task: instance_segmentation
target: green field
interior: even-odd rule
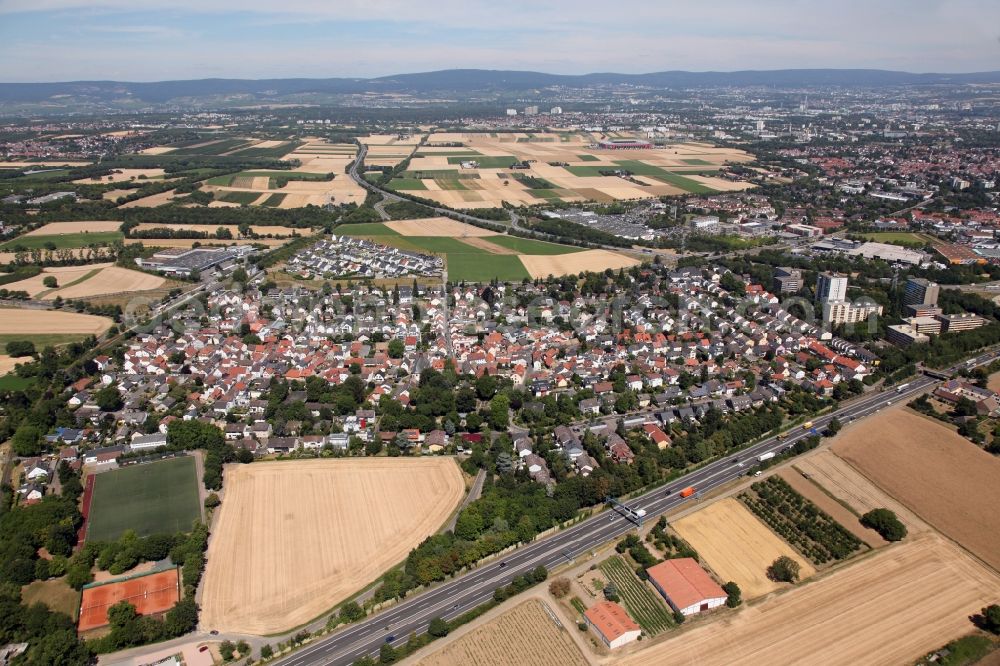
[[[83,248],[93,244],[107,244],[124,239],[124,235],[118,231],[111,231],[107,232],[86,232],[66,234],[23,236],[12,239],[1,245],[0,250],[7,251],[13,251],[20,246],[26,249],[45,249],[48,243],[53,243],[56,249],[73,248]]]
[[[472,171],[462,171],[455,169],[435,169],[427,170],[405,171],[398,175],[403,178],[420,179],[435,179],[439,178],[450,179],[480,179],[481,177],[479,173]]]
[[[592,162],[595,161],[600,161],[599,157],[589,154],[578,154],[577,156],[580,161]]]
[[[617,587],[622,602],[629,614],[649,636],[653,636],[673,626],[672,612],[654,591],[637,578],[635,574],[621,557],[613,556],[600,564],[600,568]]]
[[[302,143],[295,140],[295,142],[286,142],[270,148],[262,148],[252,147],[239,150],[233,154],[238,157],[259,158],[270,157],[279,158],[294,150]]]
[[[66,584],[64,576],[43,581],[37,580],[21,588],[21,597],[25,605],[32,605],[36,603],[42,603],[53,611],[64,613],[76,622],[79,609],[81,593]]]
[[[478,156],[474,161],[478,162],[480,168],[509,168],[514,164],[518,162],[517,158],[510,156]],[[448,157],[448,164],[459,165],[465,161],[470,161],[465,157]]]
[[[417,151],[416,156],[432,157],[447,156],[445,157],[460,156],[477,156],[482,154],[472,149],[454,149],[454,150],[435,152],[437,151]]]
[[[690,193],[699,194],[712,193],[716,190],[691,179],[673,173],[665,172],[661,175],[652,176],[662,181],[675,186]]]
[[[461,179],[455,178],[439,178],[434,181],[442,190],[465,190],[469,189],[461,182]]]
[[[410,178],[393,178],[388,183],[387,188],[393,190],[426,190],[426,187],[422,180]]]
[[[383,235],[390,236],[400,236],[400,234],[382,223],[358,223],[356,224],[342,224],[335,228],[334,232],[338,234],[343,234],[353,236],[379,236]]]
[[[35,378],[26,378],[20,377],[12,373],[0,376],[0,391],[21,391],[29,387],[35,382]],[[31,359],[25,359],[26,362]]]
[[[276,207],[280,206],[280,205],[287,195],[284,193],[276,193],[271,195],[266,199],[265,199],[261,205],[265,207]]]
[[[466,253],[464,254],[447,254],[448,278],[452,281],[486,282],[495,278],[502,281],[518,281],[531,277],[520,260],[516,255],[496,255],[484,253]]]
[[[231,186],[233,180],[239,177],[269,177],[272,182],[268,185],[272,188],[274,180],[278,179],[308,181],[329,181],[327,173],[313,173],[275,170],[263,170],[261,171],[247,171],[214,177],[207,180],[205,184],[226,187]]]
[[[923,234],[904,232],[875,232],[864,234],[864,236],[867,240],[878,242],[909,246],[910,247],[921,248],[936,239],[934,239]]]
[[[211,156],[217,156],[244,146],[249,146],[251,142],[244,139],[226,139],[208,145],[204,145],[199,147],[185,146],[167,153],[172,156],[192,156],[196,155]],[[204,139],[194,142],[193,146],[199,143],[204,143],[212,139]]]
[[[685,164],[692,165],[703,166],[701,165],[708,166],[712,163],[705,160],[694,158],[689,158],[680,160]]]
[[[89,337],[87,334],[75,333],[66,333],[42,334],[32,333],[30,334],[0,334],[0,354],[8,342],[27,340],[33,342],[38,351],[47,346],[56,346],[84,340]]]
[[[243,205],[248,205],[253,203],[261,196],[260,192],[231,191],[222,193],[216,198],[221,201]]]
[[[580,252],[584,249],[559,244],[507,235],[487,236],[484,240],[512,250],[520,254],[533,255],[557,255]]]
[[[186,456],[147,464],[134,465],[96,475],[86,541],[111,541],[116,539],[126,530],[132,529],[141,537],[159,533],[189,532],[194,521],[200,518],[200,503],[194,456]]]
[[[674,172],[636,160],[616,160],[615,163],[618,168],[629,171],[634,175],[650,177],[675,186],[691,193],[710,193],[716,191],[711,188],[691,179],[678,175]],[[615,170],[608,166],[568,166],[563,168],[575,175],[581,177],[593,177],[602,176],[601,171]]]

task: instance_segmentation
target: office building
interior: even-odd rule
[[[788,267],[775,267],[773,275],[773,290],[777,293],[794,293],[799,291],[803,286],[803,280],[801,270]]]
[[[936,305],[938,300],[939,292],[939,285],[923,278],[911,278],[907,280],[904,288],[903,301],[904,305],[915,305],[919,304]]]
[[[886,338],[891,343],[904,347],[912,344],[927,343],[930,339],[928,336],[917,331],[908,324],[902,324],[898,325],[892,325],[887,327]]]
[[[941,333],[957,332],[971,330],[978,328],[986,324],[986,320],[982,317],[971,313],[963,313],[965,314],[937,315],[937,319],[942,323]]]
[[[837,274],[829,273],[820,273],[817,280],[816,297],[817,301],[821,302],[841,302],[846,301],[847,294],[848,278]]]

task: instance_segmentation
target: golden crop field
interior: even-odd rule
[[[512,608],[487,623],[453,640],[417,662],[417,666],[585,666],[589,663],[569,636],[565,627],[557,626],[540,600],[532,599]]]
[[[769,593],[783,585],[767,579],[766,570],[775,559],[783,555],[790,557],[800,564],[800,578],[804,580],[816,572],[813,566],[751,513],[742,503],[731,497],[713,503],[673,523],[674,529],[689,543],[724,582],[735,581],[741,589],[744,597],[749,599]]]
[[[284,631],[310,621],[370,583],[405,558],[411,549],[442,526],[464,495],[464,480],[458,467],[450,458],[357,458],[272,462],[226,468],[225,495],[209,546],[202,599],[202,626],[218,630],[265,635]]]

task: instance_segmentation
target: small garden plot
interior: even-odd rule
[[[748,492],[741,493],[738,497],[753,513],[815,564],[820,565],[835,560],[843,560],[858,552],[863,546],[861,541],[819,508],[796,491],[783,478],[772,476],[765,480],[753,484]]]
[[[577,156],[580,161],[592,162],[601,160],[598,157],[590,154],[579,154]]]
[[[435,182],[441,190],[464,190],[468,189],[461,181],[461,179],[455,178],[436,178]]]
[[[614,556],[601,563],[600,569],[618,589],[621,600],[630,615],[648,635],[653,636],[674,626],[671,612],[660,598],[653,590],[638,578],[621,557]]]
[[[276,193],[270,195],[267,199],[263,201],[261,205],[267,207],[278,207],[283,201],[287,195],[284,193]]]

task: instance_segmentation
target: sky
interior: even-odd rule
[[[1000,70],[1000,0],[718,0],[706,1],[644,0],[237,0],[0,0],[0,82],[96,80],[142,81],[205,78],[366,77],[454,68],[525,70],[564,74],[599,72],[641,73],[670,70],[709,71],[799,68],[870,68],[925,72],[965,72]]]

